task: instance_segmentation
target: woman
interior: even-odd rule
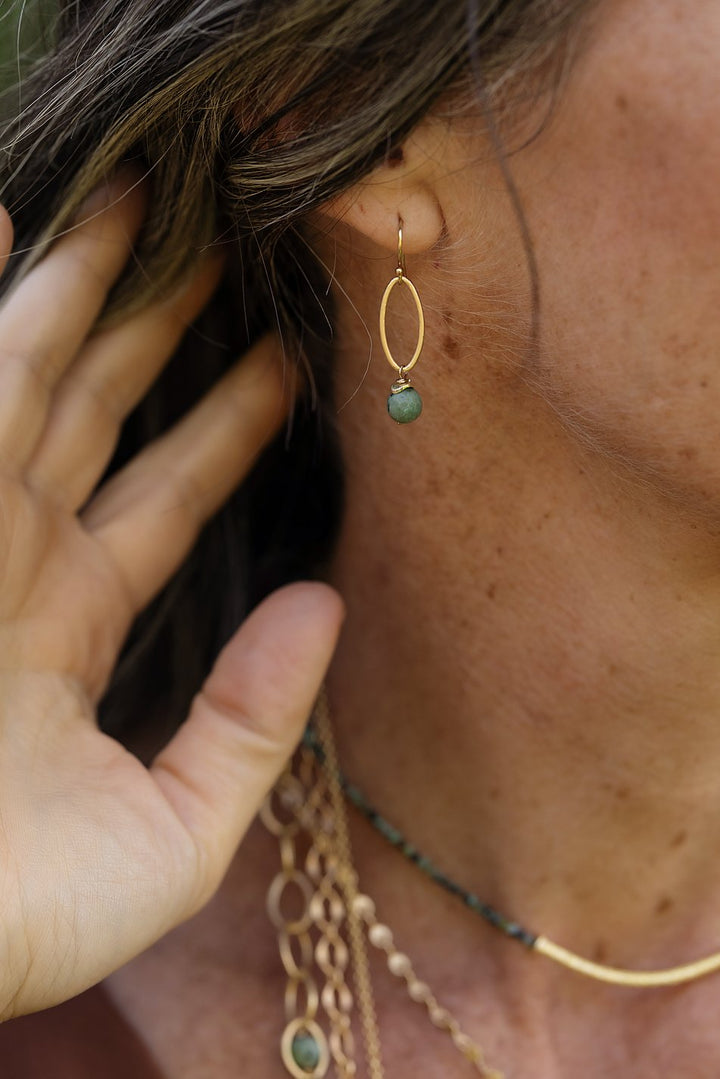
[[[720,16],[712,0],[430,2],[96,3],[70,12],[55,52],[23,88],[23,109],[6,134],[5,199],[16,227],[14,273],[0,316],[3,534],[2,973],[3,1055],[9,1075],[191,1077],[321,1075],[330,1056],[335,1073],[395,1076],[492,1074],[539,1079],[717,1075],[720,1064],[718,947],[718,533],[720,522],[718,327]],[[329,665],[312,732],[258,824],[250,823],[297,743]],[[107,684],[130,625],[181,565],[201,533],[193,560],[135,628],[109,692]],[[345,815],[334,760],[333,729],[350,796],[385,836],[354,810]],[[235,632],[240,606],[300,576],[325,580],[275,590]],[[399,370],[384,361],[377,313],[386,294],[387,351]],[[345,505],[339,520],[336,437],[342,454]],[[233,495],[257,455],[280,432],[247,485]],[[419,421],[394,424],[385,405],[406,407]],[[97,705],[108,730],[121,733],[132,754],[93,724]],[[422,310],[426,345],[411,372]]]

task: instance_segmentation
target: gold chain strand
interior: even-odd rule
[[[326,982],[321,995],[321,1000],[330,1024],[329,1047],[339,1079],[354,1079],[357,1073],[351,1022],[353,999],[344,977],[349,957],[346,944],[341,935],[341,928],[347,916],[343,898],[335,886],[337,875],[337,858],[334,841],[334,815],[329,800],[326,776],[312,753],[303,748],[299,758],[299,778],[293,786],[281,782],[278,789],[280,799],[285,808],[296,815],[299,825],[311,839],[305,863],[307,873],[315,888],[309,906],[310,916],[319,936],[314,952],[315,962],[325,976]]]
[[[323,749],[324,761],[332,807],[335,818],[335,833],[342,869],[342,885],[344,890],[348,915],[347,924],[353,963],[354,980],[363,1033],[367,1066],[370,1079],[384,1079],[379,1037],[370,976],[368,957],[361,922],[355,909],[355,900],[358,894],[357,875],[353,866],[348,825],[343,794],[340,783],[337,757],[330,720],[326,691],[323,685],[313,715],[313,721]]]
[[[482,1048],[461,1030],[460,1025],[447,1009],[440,1006],[427,984],[417,978],[409,958],[395,949],[390,928],[377,922],[374,903],[369,897],[356,891],[352,905],[359,933],[367,929],[371,945],[385,952],[389,969],[396,977],[404,979],[409,996],[413,1001],[425,1005],[431,1022],[449,1034],[455,1047],[484,1079],[504,1079],[503,1073],[492,1069],[487,1063]],[[313,844],[331,859],[336,855],[335,850],[337,835],[332,808],[326,804],[327,785],[320,781],[314,769],[321,767],[315,750],[305,746],[300,755],[299,781],[290,775],[291,784],[284,776],[278,785],[278,793],[284,808],[294,814],[300,827],[310,834]],[[314,867],[310,862],[309,877],[315,877]],[[332,816],[328,818],[328,809]]]
[[[337,858],[334,853],[332,839],[334,821],[330,806],[323,803],[323,795],[327,796],[327,780],[307,749],[301,753],[301,775],[306,779],[312,779],[310,788],[314,796],[307,822],[310,830],[312,842],[305,863],[306,870],[316,889],[310,904],[310,915],[320,935],[315,948],[315,962],[325,978],[321,1001],[330,1023],[329,1047],[338,1076],[342,1079],[354,1079],[357,1073],[351,1017],[353,1000],[345,975],[350,958],[347,946],[342,936],[342,928],[347,919],[347,912],[344,901],[337,887]]]
[[[276,784],[275,791],[283,808],[294,815],[297,825],[310,840],[305,866],[309,880],[310,898],[308,908],[312,924],[320,935],[314,950],[310,948],[310,957],[326,976],[326,984],[320,996],[330,1023],[329,1048],[339,1079],[354,1079],[357,1073],[350,1015],[353,1005],[353,998],[345,980],[344,972],[349,957],[346,945],[340,934],[342,924],[346,919],[345,903],[334,885],[337,874],[337,857],[334,840],[334,816],[329,801],[326,778],[316,759],[305,748],[300,753],[298,779],[288,770]]]
[[[320,996],[331,1025],[329,1043],[337,1074],[342,1079],[353,1079],[357,1072],[351,1021],[353,998],[345,979],[349,956],[347,946],[341,935],[341,927],[348,917],[344,901],[335,885],[338,877],[338,858],[335,841],[335,819],[329,796],[327,778],[316,757],[308,748],[303,748],[299,755],[300,789],[305,795],[299,798],[294,791],[281,791],[280,796],[287,809],[295,813],[300,825],[309,836],[311,844],[306,861],[306,869],[316,888],[310,907],[311,916],[320,934],[315,950],[315,962],[326,977],[326,984]]]
[[[411,999],[425,1006],[432,1023],[449,1034],[455,1047],[475,1068],[484,1079],[504,1079],[503,1073],[489,1066],[482,1048],[463,1032],[458,1022],[447,1009],[440,1005],[427,984],[418,980],[408,956],[396,950],[390,929],[377,921],[374,903],[369,897],[357,891],[357,874],[353,871],[353,896],[348,898],[349,913],[348,926],[354,923],[361,939],[368,989],[371,993],[367,960],[364,944],[363,928],[367,929],[370,944],[386,953],[389,970],[396,976],[404,979]],[[331,791],[334,777],[342,824],[335,826],[338,838],[344,825],[348,854],[346,864],[352,868],[349,852],[349,838],[338,763],[333,737],[326,694],[323,690],[314,714],[315,728],[320,740]],[[361,991],[358,985],[358,1001],[359,1005]]]
[[[463,1032],[458,1022],[448,1009],[440,1005],[427,984],[417,977],[410,958],[395,947],[393,935],[389,927],[377,920],[374,901],[368,896],[361,893],[355,897],[354,904],[355,913],[365,925],[371,945],[385,954],[388,968],[394,976],[405,981],[408,994],[413,1001],[426,1007],[430,1020],[435,1026],[449,1034],[455,1046],[485,1079],[504,1079],[504,1074],[490,1066],[481,1047]]]
[[[287,976],[285,999],[286,1026],[281,1039],[281,1055],[287,1071],[296,1079],[322,1079],[327,1073],[330,1057],[327,1040],[316,1020],[320,996],[311,971],[313,948],[309,932],[312,922],[310,911],[313,887],[308,877],[297,867],[296,838],[299,828],[297,820],[282,821],[273,813],[271,793],[261,809],[261,819],[270,832],[279,838],[282,868],[271,883],[267,897],[267,912],[278,934],[280,957]],[[303,902],[302,911],[291,921],[282,912],[283,896],[292,884],[300,891]],[[287,786],[300,783],[287,772],[281,781]],[[298,1008],[301,992],[305,998],[305,1009]]]

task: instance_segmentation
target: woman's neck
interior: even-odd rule
[[[349,618],[328,680],[343,767],[384,814],[450,875],[529,928],[604,962],[640,967],[677,964],[720,947],[714,924],[720,873],[713,856],[720,842],[720,622],[719,561],[708,533],[676,522],[681,515],[653,490],[626,479],[616,464],[573,444],[530,390],[517,390],[514,435],[496,446],[477,416],[453,416],[449,389],[428,400],[422,422],[403,430],[370,414],[382,408],[382,370],[371,374],[355,410],[343,423],[349,506],[332,578],[348,604]],[[379,855],[379,838],[368,839],[368,871],[382,892],[396,854]]]

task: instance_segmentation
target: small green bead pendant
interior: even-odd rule
[[[330,1053],[326,1037],[321,1027],[312,1018],[299,1016],[290,1021],[284,1030],[281,1041],[281,1056],[287,1072],[296,1079],[323,1079],[327,1072],[330,1062]]]
[[[395,422],[402,424],[410,423],[417,419],[422,411],[422,400],[416,389],[410,385],[405,385],[397,389],[393,389],[387,400],[388,413]]]
[[[291,1049],[293,1059],[301,1070],[310,1074],[314,1073],[320,1062],[321,1055],[319,1046],[315,1038],[307,1030],[296,1034],[293,1039]]]

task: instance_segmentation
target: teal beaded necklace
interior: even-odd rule
[[[341,789],[349,802],[364,816],[381,836],[410,862],[418,867],[428,878],[459,899],[471,910],[494,928],[532,950],[537,942],[537,935],[510,919],[450,878],[413,844],[371,804],[360,789],[349,781],[342,772],[338,772]],[[322,763],[324,757],[322,748],[311,727],[307,727],[304,740]]]
[[[459,899],[472,911],[494,928],[532,952],[539,954],[568,969],[597,981],[634,988],[666,987],[687,983],[720,971],[720,951],[689,963],[661,970],[629,970],[609,966],[586,959],[556,943],[543,935],[536,934],[510,919],[450,878],[412,843],[373,806],[358,787],[353,784],[338,769],[337,778],[345,796],[391,846],[400,851],[407,860],[418,867],[428,878]],[[314,732],[311,723],[306,730],[304,740],[323,764],[324,760],[323,749]]]

